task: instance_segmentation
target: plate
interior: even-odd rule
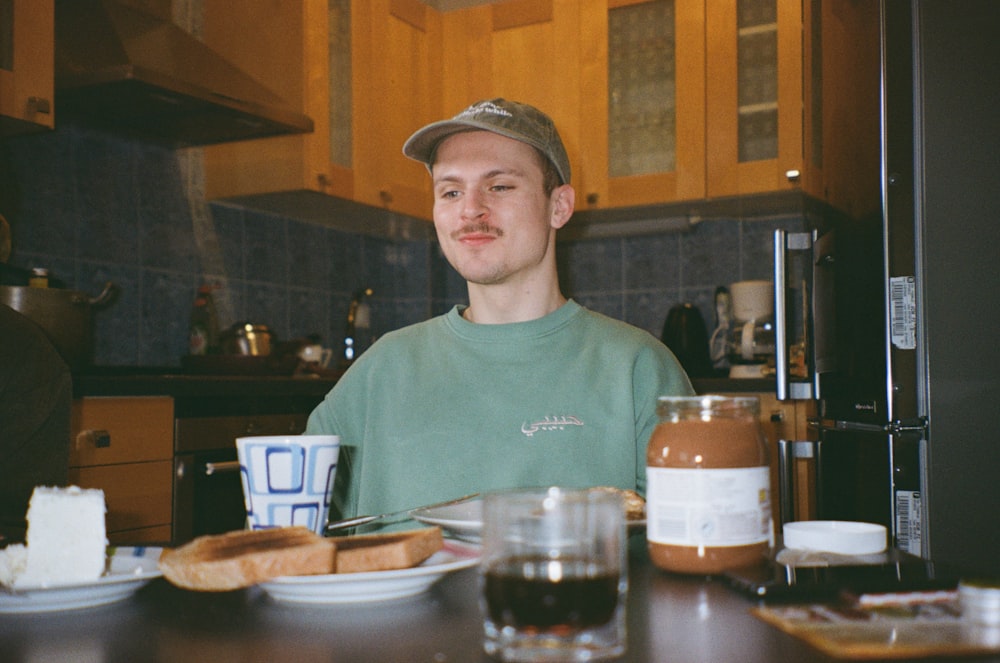
[[[482,526],[482,500],[471,500],[465,502],[439,507],[423,507],[415,509],[410,512],[411,517],[425,524],[438,526],[449,533],[452,537],[461,540],[476,543],[480,542]],[[630,532],[646,525],[646,520],[629,520],[627,525]]]
[[[54,586],[25,587],[14,590],[0,590],[0,613],[31,613],[78,609],[103,605],[126,599],[151,580],[163,576],[158,567],[158,560],[162,549],[158,547],[110,547],[109,570],[105,575],[93,582]]]
[[[480,558],[479,548],[446,540],[444,547],[419,566],[398,570],[305,576],[286,576],[258,584],[266,593],[277,601],[310,604],[331,604],[369,602],[403,598],[421,593],[448,573],[476,565]]]

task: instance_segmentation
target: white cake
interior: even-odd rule
[[[14,580],[13,584],[20,587],[47,586],[91,582],[100,577],[105,569],[107,544],[105,522],[106,505],[103,491],[98,489],[84,489],[74,486],[63,488],[38,486],[33,492],[27,513],[26,558],[24,569]]]

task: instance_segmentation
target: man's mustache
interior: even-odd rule
[[[503,236],[503,230],[495,227],[485,222],[477,222],[477,223],[465,225],[452,233],[452,238],[457,239],[470,234],[483,234],[492,235],[499,238]]]

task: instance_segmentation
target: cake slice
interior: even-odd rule
[[[105,572],[107,543],[105,519],[106,509],[104,492],[99,489],[85,489],[75,486],[65,488],[39,486],[34,489],[27,512],[26,554],[23,571],[14,578],[13,585],[17,587],[52,586],[93,582]]]

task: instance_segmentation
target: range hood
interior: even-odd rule
[[[196,146],[313,131],[311,118],[288,108],[281,98],[197,39],[169,21],[112,0],[57,0],[55,16],[55,104],[58,117],[174,147]]]

